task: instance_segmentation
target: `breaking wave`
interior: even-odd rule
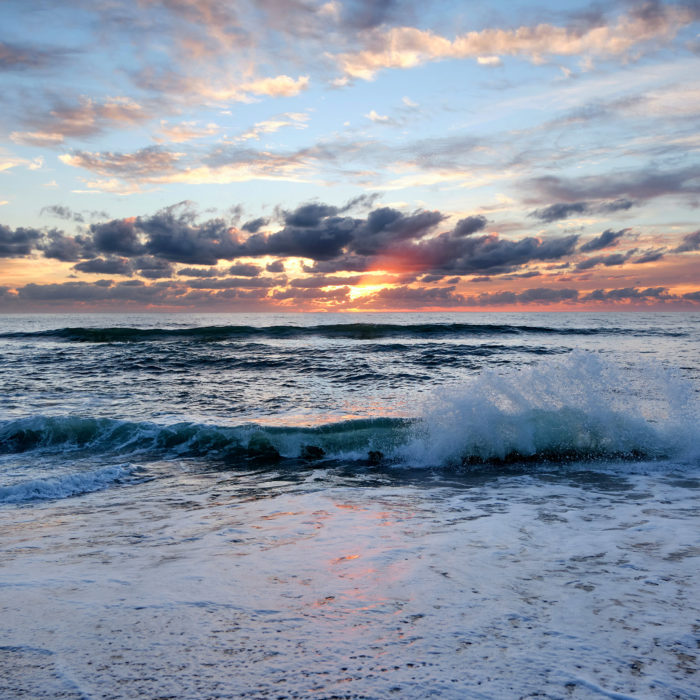
[[[113,484],[121,482],[131,476],[136,469],[130,465],[115,465],[93,471],[69,473],[45,478],[32,479],[6,486],[0,486],[0,503],[19,503],[37,500],[59,499],[83,494],[103,489]]]
[[[39,450],[109,454],[118,459],[165,460],[186,457],[224,463],[228,466],[327,463],[379,464],[415,467],[471,467],[481,464],[515,464],[541,461],[686,459],[697,460],[699,429],[698,399],[691,384],[672,372],[659,368],[647,368],[636,378],[629,370],[601,360],[598,355],[576,352],[566,358],[503,375],[488,371],[458,388],[440,390],[411,418],[358,419],[311,427],[258,425],[219,426],[185,422],[171,425],[96,418],[39,416],[0,423],[0,453],[13,454]],[[117,472],[101,471],[89,478],[105,481],[119,479]],[[41,488],[83,489],[69,480],[65,486],[50,485]]]

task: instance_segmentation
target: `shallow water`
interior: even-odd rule
[[[329,336],[318,333],[318,318],[194,319],[179,317],[10,319],[1,340],[6,420],[0,425],[0,613],[0,698],[412,697],[697,698],[700,631],[698,492],[698,316],[657,315],[569,316],[496,316],[498,330],[488,335],[394,329],[379,340],[375,315],[372,340],[357,337],[357,327]],[[146,340],[87,341],[44,331],[74,327],[176,328],[286,325],[316,326],[315,331],[290,338],[262,330],[252,352],[249,340],[202,340],[195,332]],[[398,316],[403,325],[453,322],[487,325],[494,319],[455,315]],[[372,380],[348,380],[358,356],[374,372]],[[518,331],[508,348],[490,352],[515,325],[550,330]],[[393,384],[384,378],[400,371],[413,377]],[[265,353],[286,363],[258,366]],[[170,370],[178,361],[191,367],[179,375]],[[218,362],[203,362],[194,345]]]

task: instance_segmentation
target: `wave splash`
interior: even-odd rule
[[[11,454],[38,451],[55,453],[108,456],[112,459],[165,460],[185,457],[218,462],[229,466],[352,462],[413,467],[470,467],[481,464],[512,464],[542,461],[672,459],[698,461],[700,414],[697,395],[692,385],[677,374],[659,367],[627,368],[605,362],[596,354],[575,352],[563,359],[544,363],[507,374],[486,372],[458,388],[440,389],[421,409],[417,417],[360,419],[312,427],[245,425],[227,427],[184,422],[172,425],[79,417],[34,417],[0,423],[0,453]],[[0,488],[0,501],[24,500],[28,497],[60,497],[105,487],[125,476],[124,467],[111,467],[79,477],[68,475],[60,482]]]
[[[400,451],[403,458],[419,464],[452,464],[505,463],[542,460],[555,461],[618,459],[697,459],[697,440],[700,435],[700,406],[694,387],[676,372],[658,366],[624,367],[605,361],[597,354],[576,351],[563,360],[542,363],[501,376],[492,371],[483,373],[468,385],[442,392],[427,401],[415,428],[415,437]]]

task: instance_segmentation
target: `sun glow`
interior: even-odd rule
[[[387,284],[369,284],[365,285],[360,283],[360,284],[352,286],[350,288],[349,296],[350,300],[354,300],[359,297],[367,296],[392,286]]]

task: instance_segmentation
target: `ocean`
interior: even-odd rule
[[[611,313],[197,314],[12,315],[0,317],[0,698],[517,698],[700,698],[700,526],[700,313]]]

